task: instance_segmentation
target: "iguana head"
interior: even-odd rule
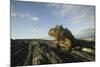
[[[50,36],[56,38],[60,36],[61,32],[63,29],[62,25],[56,25],[56,26],[49,29],[48,34]]]

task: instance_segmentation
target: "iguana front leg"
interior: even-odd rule
[[[64,46],[68,48],[71,48],[72,44],[71,45],[71,40],[69,38],[65,38],[64,42]]]

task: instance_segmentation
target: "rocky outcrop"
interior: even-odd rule
[[[60,48],[60,47],[53,44],[52,45],[50,41],[42,40],[28,40],[30,41],[26,40],[12,40],[11,43],[11,66],[21,66],[25,65],[23,66],[29,65],[33,65],[48,64],[52,64],[65,63],[80,62],[95,61],[95,53],[90,53],[82,51],[81,48],[84,48],[80,46],[79,48],[79,45],[77,49],[77,47],[72,48],[71,52],[66,52],[66,50],[62,50],[62,48]],[[91,50],[94,50],[92,47]]]

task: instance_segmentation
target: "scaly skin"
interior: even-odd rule
[[[63,26],[62,29],[59,25],[57,28],[57,26],[53,28],[52,28],[48,31],[48,35],[55,38],[56,39],[52,42],[55,44],[61,46],[59,47],[67,48],[69,50],[70,49],[72,45],[71,40],[63,35],[62,36],[63,32],[61,31],[65,31],[64,30]],[[67,34],[66,33],[66,35],[67,35]]]

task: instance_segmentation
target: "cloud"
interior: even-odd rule
[[[33,16],[29,13],[28,12],[24,13],[20,13],[16,12],[14,8],[16,7],[12,6],[11,7],[11,16],[14,17],[18,17],[22,19],[26,19],[34,21],[39,21],[39,17],[35,16]]]
[[[61,4],[48,4],[45,6],[49,7],[53,7],[55,9],[51,11],[53,12],[52,13],[55,15],[60,16],[64,16],[68,14],[69,14],[69,13],[74,7],[73,6],[75,5],[71,5]]]
[[[82,29],[82,30],[75,32],[78,33],[74,35],[78,38],[94,38],[95,36],[95,28],[85,28],[87,29]]]
[[[22,18],[29,17],[29,15],[27,13],[23,14],[21,13],[11,12],[11,16],[13,17],[17,17]]]
[[[94,22],[95,19],[95,7],[94,6],[89,6],[89,5],[87,6],[87,5],[71,5],[71,4],[47,4],[46,6],[51,8],[54,8],[52,10],[52,14],[55,15],[56,17],[64,18],[64,17],[68,17],[66,18],[67,19],[67,22],[81,23],[81,22]],[[67,18],[68,18],[68,19]]]
[[[75,24],[82,23],[85,24],[83,23],[90,24],[92,23],[94,26],[95,21],[94,23],[95,19],[95,16],[93,15],[89,15],[85,13],[84,13],[82,14],[81,14],[77,16],[71,17],[73,18],[68,19],[68,22],[74,23]]]
[[[37,17],[31,17],[31,20],[35,21],[39,21],[39,18]]]
[[[37,33],[41,33],[43,31],[40,29],[36,28],[32,28],[32,32]]]
[[[30,17],[29,13],[25,13],[23,14],[21,13],[17,15],[21,18],[29,18]]]
[[[82,13],[86,12],[87,14],[87,11],[90,15],[91,12],[88,12],[95,7],[91,6],[81,5],[75,5],[71,4],[73,5],[69,4],[47,4],[46,6],[50,7],[54,7],[55,8],[54,11],[55,13],[55,10],[59,10],[56,12],[59,12],[58,15],[63,16],[67,14],[74,14],[78,12],[78,13]]]
[[[62,7],[58,4],[53,3],[51,4],[47,4],[44,6],[51,7],[59,8]]]
[[[32,16],[28,13],[19,13],[11,12],[11,16],[14,17],[18,17],[22,19],[26,19],[34,21],[39,21],[39,17],[33,16]]]

